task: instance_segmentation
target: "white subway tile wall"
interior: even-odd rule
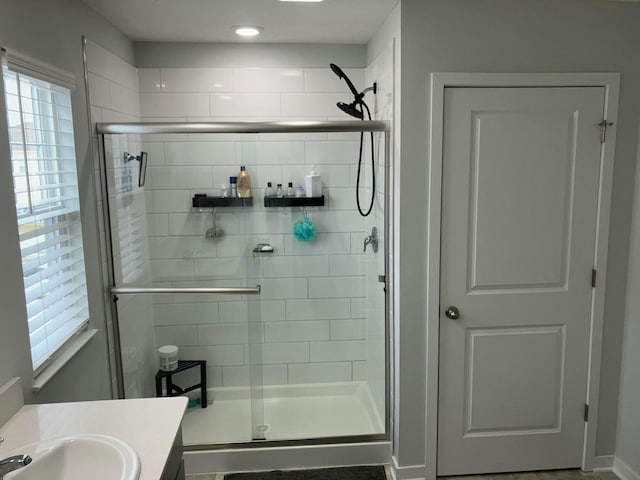
[[[189,296],[155,297],[153,308],[158,343],[178,344],[182,359],[207,359],[210,386],[243,386],[249,384],[249,339],[262,341],[261,352],[264,384],[333,382],[367,380],[367,337],[370,294],[381,298],[382,309],[376,318],[384,332],[384,298],[381,286],[376,292],[367,290],[367,275],[377,277],[378,272],[366,272],[378,262],[368,262],[362,248],[369,224],[354,210],[359,134],[239,134],[146,135],[144,142],[149,153],[148,179],[145,187],[151,272],[155,286],[233,286],[262,284],[262,292],[259,303],[248,305],[245,298]],[[277,121],[307,119],[346,119],[334,104],[351,98],[345,84],[326,68],[152,68],[139,70],[141,121]],[[300,242],[292,233],[294,223],[303,218],[300,209],[264,208],[262,198],[267,182],[302,185],[313,164],[322,177],[325,206],[308,208],[308,216],[318,228],[314,241]],[[205,232],[214,225],[214,214],[190,207],[194,193],[216,195],[244,163],[251,176],[254,205],[249,208],[216,208],[215,225],[224,231],[224,237],[205,239]],[[358,87],[364,88],[365,69],[347,69],[347,73]],[[255,257],[252,250],[258,243],[271,243],[274,253]],[[383,213],[374,219],[382,233]],[[259,322],[254,314],[256,306],[260,309]],[[384,344],[377,354],[384,358]]]
[[[385,376],[382,372],[389,368],[389,364],[385,357],[385,351],[389,345],[389,336],[385,330],[385,298],[372,292],[379,292],[382,285],[377,276],[385,274],[385,248],[384,235],[385,217],[384,162],[385,145],[379,135],[374,140],[374,151],[376,155],[376,192],[374,212],[368,219],[366,229],[370,233],[373,226],[378,228],[379,248],[376,255],[367,255],[366,302],[355,300],[357,305],[352,304],[352,310],[358,310],[358,316],[364,319],[367,334],[366,353],[367,362],[353,363],[353,379],[366,378],[379,418],[384,419],[386,393]],[[377,82],[377,93],[372,115],[377,119],[391,120],[392,129],[391,134],[393,136],[394,103],[395,47],[393,40],[366,69],[365,76],[367,85]],[[394,183],[393,176],[394,172],[392,166],[388,180],[391,190]],[[367,179],[370,174],[370,167],[362,173]],[[368,183],[367,195],[371,195],[371,184]],[[393,159],[388,159],[389,165],[394,166]],[[393,218],[389,218],[388,225],[393,225]],[[393,192],[389,190],[386,194],[392,197]],[[390,210],[387,215],[393,215]],[[366,154],[370,155],[369,149]]]

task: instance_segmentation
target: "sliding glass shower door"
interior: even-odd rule
[[[257,442],[360,441],[388,439],[390,349],[388,244],[388,125],[384,122],[205,123],[201,124],[127,124],[103,126],[106,228],[110,257],[114,335],[112,342],[121,395],[130,398],[184,393],[191,400],[183,422],[184,443],[191,449],[222,448],[231,444]],[[158,347],[177,345],[181,371],[175,374],[159,372]],[[252,198],[234,198],[229,187],[242,165],[252,178]],[[305,178],[312,170],[322,176],[322,192],[308,196],[295,196],[295,187],[306,188]],[[360,128],[375,135],[373,162],[370,143],[362,150]],[[373,201],[372,214],[364,218],[358,212],[356,194],[364,206]],[[202,389],[201,367],[205,369],[206,396]]]
[[[263,338],[259,297],[260,268],[249,233],[257,230],[249,212],[254,199],[222,198],[220,191],[211,192],[213,168],[208,159],[173,155],[171,151],[192,148],[187,135],[104,135],[105,212],[110,246],[114,337],[112,341],[120,394],[124,399],[184,394],[190,398],[184,421],[184,444],[221,444],[264,439],[263,420],[261,345]],[[170,345],[178,346],[179,371],[165,372],[160,369],[158,348]],[[232,388],[220,391],[223,381]]]

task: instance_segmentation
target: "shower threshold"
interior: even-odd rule
[[[254,411],[257,415],[259,425],[264,431],[265,441],[275,441],[384,434],[384,424],[377,412],[367,382],[343,382],[294,385],[263,386],[262,390],[263,401],[256,400]],[[196,408],[187,410],[183,422],[183,438],[185,446],[251,442],[252,438],[252,405],[250,387],[209,388],[209,395],[214,401],[207,409]]]

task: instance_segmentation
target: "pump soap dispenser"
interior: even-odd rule
[[[307,197],[320,197],[322,194],[322,180],[320,175],[316,174],[315,169],[315,165],[313,165],[310,173],[305,176],[305,188]]]

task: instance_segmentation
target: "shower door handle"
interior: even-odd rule
[[[116,295],[130,295],[149,294],[153,295],[164,294],[214,294],[237,295],[260,295],[261,291],[261,284],[254,287],[213,287],[191,288],[187,287],[183,288],[167,288],[123,287],[111,287],[111,294]]]

